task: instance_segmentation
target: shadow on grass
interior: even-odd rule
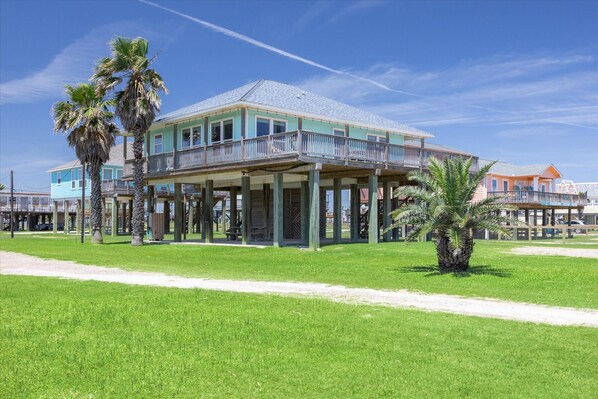
[[[430,277],[442,275],[453,275],[454,277],[461,278],[470,277],[476,275],[488,275],[496,277],[506,278],[511,277],[511,273],[509,269],[499,269],[486,265],[471,266],[466,272],[457,272],[441,273],[436,265],[428,265],[426,266],[413,266],[398,268],[394,270],[403,273],[420,273],[424,274],[424,277]]]

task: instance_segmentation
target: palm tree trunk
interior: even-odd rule
[[[470,235],[464,235],[463,240],[462,247],[457,249],[452,249],[450,243],[449,239],[446,235],[439,234],[435,241],[439,268],[441,273],[454,272],[465,272],[469,267],[469,261],[473,251],[474,241]]]
[[[135,132],[134,135],[133,147],[134,159],[133,165],[134,185],[133,211],[132,218],[132,239],[131,244],[134,246],[139,246],[143,245],[144,224],[144,174],[143,165],[144,167],[143,150],[144,136],[143,132]]]
[[[100,176],[101,162],[98,160],[94,160],[89,165],[90,169],[91,189],[90,199],[91,209],[92,244],[103,244],[102,229],[102,205],[101,182]]]

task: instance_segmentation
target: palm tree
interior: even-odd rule
[[[69,99],[56,103],[53,107],[54,131],[68,133],[67,139],[69,146],[74,148],[77,157],[82,164],[87,163],[91,181],[91,193],[90,197],[91,209],[92,244],[103,244],[102,231],[102,207],[100,171],[103,164],[108,160],[110,150],[114,145],[118,128],[113,121],[114,116],[110,109],[111,101],[106,100],[102,92],[98,92],[97,87],[93,84],[82,83],[76,86],[66,85],[66,93]]]
[[[431,232],[435,233],[435,243],[439,269],[443,272],[467,271],[474,246],[473,229],[486,229],[509,236],[510,232],[505,225],[509,222],[514,224],[518,221],[502,216],[500,211],[505,209],[505,205],[499,202],[499,197],[491,196],[477,202],[473,201],[474,194],[481,181],[494,163],[490,163],[475,173],[470,172],[472,160],[459,158],[445,159],[443,163],[431,157],[428,168],[429,173],[417,171],[411,172],[408,176],[410,180],[417,182],[419,186],[406,186],[397,190],[397,195],[411,197],[415,201],[390,212],[394,222],[392,228],[406,224],[413,224],[414,228],[406,238],[407,241],[412,241]]]
[[[143,164],[144,160],[143,155],[144,135],[149,129],[160,109],[161,102],[158,92],[162,91],[167,93],[167,89],[160,75],[154,70],[149,68],[156,57],[148,60],[148,40],[141,38],[133,39],[118,37],[110,42],[111,52],[111,57],[102,58],[96,68],[93,80],[97,83],[100,90],[115,91],[116,108],[115,112],[125,130],[133,134],[133,148],[134,202],[132,220],[132,245],[142,245],[144,228],[144,194],[143,189],[144,181]]]
[[[5,189],[5,185],[0,183],[0,191],[4,190]]]

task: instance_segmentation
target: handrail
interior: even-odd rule
[[[498,201],[503,203],[526,204],[536,203],[548,206],[585,206],[587,203],[587,196],[584,194],[570,194],[524,190],[516,190],[514,191],[492,191],[488,192],[487,196],[497,196],[499,197]]]
[[[207,146],[194,147],[161,154],[152,155],[147,158],[146,167],[150,173],[158,173],[230,163],[235,163],[295,155],[336,160],[346,163],[364,163],[378,165],[382,168],[394,166],[419,167],[421,150],[410,146],[386,143],[349,137],[335,136],[330,134],[301,130],[287,132],[218,143]],[[423,161],[425,167],[430,156],[445,157],[462,157],[462,155],[426,149]],[[125,160],[125,176],[132,176],[132,160]],[[474,163],[473,170],[477,170],[477,158],[474,157]]]

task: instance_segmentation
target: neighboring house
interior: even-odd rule
[[[0,192],[0,230],[8,230],[10,226],[10,219],[11,209],[14,215],[13,222],[13,228],[16,230],[46,230],[51,227],[53,210],[53,203],[51,202],[49,193],[19,192],[15,192],[13,196],[14,200],[11,208],[11,193],[7,188]],[[62,220],[59,219],[57,227],[62,228]],[[63,213],[62,204],[59,204],[60,210]]]
[[[501,196],[501,201],[517,210],[524,212],[524,222],[532,224],[538,224],[538,212],[541,213],[541,225],[555,224],[557,211],[561,210],[570,215],[573,210],[582,211],[587,202],[584,194],[578,194],[558,193],[556,181],[563,176],[553,164],[547,164],[527,165],[523,166],[510,164],[505,162],[497,162],[492,166],[482,184],[483,186],[478,192],[482,198],[484,190],[488,196],[493,195]],[[489,160],[479,159],[480,167],[490,164]],[[534,213],[530,220],[530,212]]]
[[[252,240],[273,240],[274,245],[282,245],[283,240],[301,242],[317,248],[321,237],[325,237],[326,199],[321,190],[334,190],[334,242],[341,240],[341,190],[349,190],[352,198],[351,238],[356,241],[363,227],[359,220],[359,189],[366,187],[370,190],[369,203],[378,203],[378,188],[384,191],[383,216],[392,209],[390,188],[408,184],[406,175],[409,171],[426,167],[428,157],[464,156],[460,153],[438,147],[421,149],[425,139],[433,135],[377,115],[286,84],[267,80],[260,80],[164,115],[158,117],[149,132],[146,148],[147,161],[145,177],[152,193],[152,186],[174,184],[175,198],[175,241],[181,240],[183,213],[181,202],[181,184],[194,184],[202,189],[203,235],[208,242],[213,240],[213,193],[215,189],[228,192],[233,199],[241,193],[241,220],[236,220],[237,209],[232,209],[231,227],[238,228],[245,244]],[[391,222],[387,216],[380,222],[378,212],[372,212],[367,219],[369,240],[376,243],[381,230]],[[132,178],[132,161],[125,162],[125,178]],[[384,239],[390,239],[390,233],[384,233]],[[236,208],[236,200],[230,205]]]
[[[598,182],[577,183],[571,182],[570,183],[573,187],[561,187],[565,184],[563,183],[559,187],[559,191],[573,191],[586,196],[586,203],[582,215],[574,215],[573,220],[577,219],[581,216],[582,220],[587,224],[594,225],[598,225]],[[565,215],[563,219],[567,219]]]
[[[118,212],[118,208],[122,208],[120,228],[124,231],[127,226],[127,206],[130,212],[133,192],[131,183],[123,180],[124,161],[127,152],[133,151],[130,143],[126,146],[122,144],[115,145],[110,151],[109,159],[101,168],[102,190],[102,196],[104,200],[104,208],[111,216],[113,208]],[[55,207],[59,204],[68,204],[67,207],[75,207],[78,216],[81,206],[81,202],[83,182],[83,174],[81,163],[76,159],[53,168],[48,171],[51,175],[50,196]],[[89,215],[89,207],[88,203],[90,194],[91,185],[89,174],[85,172],[86,215]],[[103,225],[110,225],[110,218],[106,217]],[[71,226],[75,223],[71,220]]]

